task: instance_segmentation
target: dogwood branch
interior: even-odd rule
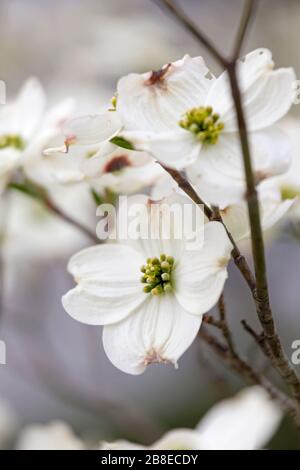
[[[298,428],[300,428],[300,416],[298,407],[293,400],[292,400],[280,390],[275,387],[272,383],[258,372],[253,369],[248,363],[236,354],[232,354],[229,348],[218,341],[213,335],[209,334],[205,328],[201,328],[199,334],[200,338],[212,349],[219,358],[245,381],[248,385],[260,385],[267,391],[272,398],[277,400],[283,411],[289,415],[294,421]]]
[[[245,320],[242,320],[241,323],[244,329],[255,341],[258,345],[259,347],[267,358],[270,359],[271,355],[271,352],[267,342],[266,343],[266,338],[264,332],[260,333],[260,334],[255,331]]]
[[[256,288],[253,293],[256,304],[256,310],[261,324],[272,353],[271,359],[273,364],[290,390],[294,398],[300,403],[300,380],[294,369],[290,365],[288,360],[285,354],[278,334],[276,328],[270,304],[266,265],[264,243],[261,224],[259,205],[252,164],[246,123],[241,100],[241,95],[237,78],[236,69],[236,63],[227,67],[230,80],[231,88],[236,111],[240,140],[244,163],[247,191],[247,199],[248,209],[251,231],[252,250],[254,263],[256,283]]]
[[[71,225],[75,228],[80,231],[94,242],[97,243],[101,243],[97,236],[84,225],[71,217],[67,214],[52,201],[48,195],[46,190],[43,188],[33,184],[32,182],[27,181],[21,182],[13,182],[8,185],[8,188],[17,190],[39,201],[44,207],[67,223]]]
[[[228,323],[227,319],[225,303],[224,296],[224,292],[223,292],[220,297],[218,303],[218,307],[220,316],[221,326],[223,334],[224,337],[228,345],[228,347],[232,355],[235,355],[236,353],[232,337]]]
[[[268,344],[272,353],[271,357],[272,363],[289,389],[293,397],[298,403],[298,408],[300,401],[300,381],[298,376],[295,371],[291,366],[285,354],[279,337],[276,329],[270,305],[265,256],[264,244],[262,232],[258,199],[253,171],[248,139],[247,128],[241,98],[236,69],[236,56],[233,61],[226,60],[202,34],[182,11],[170,0],[161,0],[161,3],[165,5],[168,9],[195,38],[224,66],[228,73],[234,105],[235,105],[241,148],[243,157],[247,190],[247,201],[251,232],[252,249],[255,272],[255,282],[251,289],[256,305],[256,310]],[[243,17],[241,28],[236,40],[236,44],[234,54],[239,51],[247,30],[253,10],[254,2],[249,2],[246,6],[246,12]]]

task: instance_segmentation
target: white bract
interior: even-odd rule
[[[258,195],[260,207],[262,225],[262,229],[265,231],[272,227],[285,216],[298,199],[292,198],[283,199],[280,191],[274,181],[269,180],[262,183],[259,188]],[[249,221],[247,202],[245,201],[241,201],[238,203],[232,204],[220,210],[222,218],[233,237],[237,241],[251,238],[251,233]]]
[[[208,202],[218,205],[226,196],[228,205],[244,197],[245,179],[234,106],[231,94],[227,71],[216,78],[210,74],[202,58],[185,56],[182,60],[164,66],[160,71],[141,74],[130,74],[119,81],[117,92],[117,111],[123,126],[121,134],[137,148],[149,151],[160,161],[166,165],[180,169],[188,167],[188,175],[196,182],[201,180],[202,186],[207,186]],[[293,84],[295,77],[293,69],[285,68],[275,70],[270,51],[258,48],[238,63],[238,73],[247,123],[250,131],[250,142],[256,179],[260,181],[270,176],[283,173],[290,163],[288,142],[283,133],[273,126],[291,107],[295,94]]]
[[[274,179],[274,182],[278,187],[281,192],[283,200],[297,197],[296,205],[295,203],[291,212],[291,217],[299,221],[300,211],[300,147],[299,142],[300,122],[299,118],[292,118],[290,117],[283,120],[280,124],[281,129],[287,134],[291,141],[292,147],[292,162],[288,171],[284,174]]]
[[[141,374],[151,363],[171,363],[176,365],[179,358],[191,344],[196,336],[201,324],[202,315],[215,305],[222,291],[227,275],[226,267],[229,260],[232,247],[222,225],[216,222],[205,224],[204,233],[204,244],[196,250],[188,251],[186,237],[179,239],[174,236],[174,218],[164,219],[151,210],[152,202],[145,196],[139,196],[138,201],[147,209],[146,218],[152,233],[158,233],[158,237],[129,239],[115,244],[109,244],[87,248],[71,258],[68,268],[78,285],[64,296],[62,300],[65,310],[76,320],[93,325],[104,325],[103,334],[104,349],[111,362],[122,371],[132,374]],[[175,200],[182,204],[192,204],[187,198],[176,197],[163,201],[167,204],[172,204]],[[138,221],[144,221],[145,212]],[[171,234],[170,238],[164,237],[164,233]]]
[[[123,126],[119,115],[115,109],[110,109],[101,113],[81,116],[66,121],[62,127],[62,131],[65,139],[62,146],[50,148],[45,151],[48,155],[59,152],[64,153],[68,153],[70,147],[75,145],[83,146],[87,146],[101,144],[108,142],[114,137],[116,136]]]
[[[39,181],[43,181],[47,184],[53,182],[53,175],[55,181],[65,184],[73,184],[82,181],[86,182],[102,196],[107,189],[117,194],[125,193],[128,194],[137,191],[154,183],[163,172],[162,168],[145,152],[139,152],[117,146],[112,143],[108,142],[94,144],[75,140],[70,144],[67,137],[64,146],[46,149],[44,152],[44,172],[42,176],[41,171],[37,174]],[[68,124],[72,126],[72,121]]]
[[[131,449],[170,450],[249,450],[262,449],[269,441],[279,426],[282,416],[281,410],[275,401],[272,401],[266,391],[257,385],[243,390],[231,399],[224,400],[212,407],[200,422],[195,430],[185,429],[178,429],[168,432],[159,440],[149,447],[146,447],[123,440],[110,443],[103,443],[99,449],[106,450],[127,450]]]
[[[84,443],[75,435],[70,427],[65,423],[61,421],[55,421],[45,425],[39,424],[31,425],[24,428],[19,438],[17,445],[17,450],[84,450]]]
[[[291,207],[297,202],[297,198],[289,198],[283,199],[277,181],[272,180],[268,180],[261,183],[259,187],[258,194],[261,214],[262,226],[263,230],[267,230],[276,224],[281,218],[285,216]],[[225,224],[235,241],[238,241],[250,238],[251,234],[250,229],[248,213],[248,209],[246,201],[242,200],[231,205],[220,205],[220,213]],[[160,177],[152,188],[151,193],[151,197],[155,200],[159,200],[170,195],[175,193],[184,194],[170,175],[166,174]],[[202,187],[201,184],[194,186],[198,194],[203,197]]]
[[[67,117],[70,117],[74,104],[72,100],[66,100],[46,113],[46,98],[45,93],[41,85],[37,79],[31,78],[25,83],[16,99],[10,103],[3,105],[0,112],[0,180],[7,181],[14,170],[19,167],[23,168],[28,177],[35,172],[37,167],[43,164],[42,151],[48,141],[60,133],[60,126]]]
[[[54,153],[45,158],[49,161],[49,165],[54,165],[56,178],[60,176],[59,182],[69,184],[84,181],[94,189],[101,195],[108,189],[117,194],[130,194],[154,183],[157,179],[164,172],[160,166],[145,152],[137,152],[119,147],[108,142],[100,146],[90,145],[85,146],[81,145],[72,145],[66,154],[60,152]]]

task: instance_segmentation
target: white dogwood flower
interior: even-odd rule
[[[25,427],[22,431],[17,443],[17,450],[84,450],[84,444],[73,432],[69,425],[61,421],[55,421],[45,425],[32,425]]]
[[[231,94],[227,71],[215,78],[210,74],[202,59],[185,56],[182,60],[166,65],[160,71],[143,74],[131,74],[118,81],[117,110],[124,128],[121,134],[137,148],[149,151],[162,163],[178,169],[189,167],[189,176],[196,180],[200,179],[208,186],[212,188],[210,202],[218,205],[226,193],[228,205],[243,197],[245,188],[244,170],[240,147],[234,106]],[[296,77],[292,68],[273,69],[274,65],[270,50],[258,49],[249,54],[238,63],[238,72],[247,123],[250,131],[250,144],[253,155],[253,163],[257,180],[260,181],[272,175],[279,174],[286,170],[289,164],[289,145],[284,135],[273,126],[291,107],[295,94],[293,83]]]
[[[177,364],[178,359],[192,343],[200,327],[202,315],[215,305],[222,291],[227,275],[226,267],[229,260],[232,247],[222,225],[216,222],[205,224],[204,231],[204,244],[196,250],[188,250],[187,237],[176,238],[174,234],[174,218],[161,218],[157,211],[151,210],[153,202],[145,196],[133,197],[134,202],[139,202],[147,211],[142,214],[139,222],[148,221],[153,237],[122,240],[122,242],[91,247],[80,252],[71,258],[68,268],[78,285],[64,296],[62,300],[65,310],[76,320],[93,325],[104,325],[103,334],[103,341],[105,352],[113,364],[122,371],[132,374],[141,374],[151,363],[170,363]],[[166,200],[164,204],[190,204],[189,199],[176,196]],[[163,236],[166,232],[171,238]]]
[[[14,101],[7,103],[1,108],[0,115],[0,180],[6,181],[14,169],[20,167],[24,169],[27,175],[31,174],[41,162],[42,150],[48,140],[53,138],[60,133],[60,126],[67,117],[69,117],[74,105],[73,100],[66,100],[53,108],[46,112],[46,98],[45,93],[41,85],[37,79],[31,78],[25,82],[19,94]]]
[[[132,449],[167,450],[252,450],[261,449],[268,443],[279,426],[282,416],[281,410],[275,401],[272,401],[266,391],[257,385],[245,389],[232,398],[224,400],[212,407],[200,422],[195,430],[185,429],[177,429],[168,432],[159,440],[149,447],[139,445],[123,440],[110,443],[102,443],[100,450],[128,450]]]
[[[107,142],[101,145],[74,145],[70,146],[67,153],[52,149],[44,155],[44,165],[39,165],[35,173],[35,181],[42,183],[46,186],[56,183],[65,184],[75,184],[79,182],[85,182],[101,196],[108,190],[116,194],[129,194],[135,192],[153,184],[164,172],[160,166],[147,153],[134,151],[119,147],[111,143]]]
[[[105,143],[95,155],[85,159],[81,164],[81,170],[94,189],[102,194],[105,189],[108,188],[117,194],[129,194],[140,190],[155,183],[160,176],[165,172],[146,152],[138,152],[119,147],[110,143]]]

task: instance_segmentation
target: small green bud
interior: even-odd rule
[[[163,261],[161,264],[161,267],[163,271],[166,271],[170,269],[170,265],[167,261]]]
[[[143,288],[143,292],[148,293],[150,293],[152,289],[152,287],[150,286],[146,286]]]
[[[173,290],[172,287],[171,283],[166,283],[163,288],[165,292],[171,292]]]

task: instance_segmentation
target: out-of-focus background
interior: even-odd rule
[[[60,298],[73,284],[66,271],[66,264],[71,253],[90,243],[77,233],[68,233],[68,249],[64,249],[64,237],[54,224],[45,227],[45,231],[32,233],[26,218],[26,202],[21,201],[18,220],[25,231],[16,235],[8,254],[4,252],[4,306],[0,327],[0,338],[7,344],[7,365],[0,365],[0,396],[6,398],[15,410],[21,425],[58,419],[67,420],[79,434],[87,435],[95,440],[122,437],[150,443],[170,427],[193,427],[211,404],[235,391],[242,384],[221,365],[201,343],[196,341],[180,361],[178,370],[168,367],[152,367],[142,376],[129,376],[113,368],[103,352],[100,329],[80,324],[71,319],[62,308]],[[0,78],[6,82],[8,97],[13,96],[29,76],[37,76],[46,88],[50,104],[69,96],[75,97],[79,112],[99,110],[113,94],[119,77],[133,71],[140,72],[157,68],[188,53],[192,55],[202,55],[214,71],[218,72],[216,65],[206,52],[175,22],[149,0],[0,0]],[[279,232],[268,241],[268,260],[272,299],[278,327],[283,337],[287,353],[291,355],[291,343],[300,337],[300,241]],[[300,58],[298,42],[300,18],[300,2],[296,0],[260,0],[256,18],[246,45],[246,52],[261,46],[272,49],[277,66],[292,66],[300,73]],[[242,6],[241,0],[185,0],[182,4],[195,21],[223,51],[229,54],[238,25]],[[254,327],[256,321],[250,297],[237,271],[232,266],[225,293],[230,322],[242,351],[263,366],[263,361],[240,326],[240,319],[247,318]],[[277,448],[297,448],[298,442],[294,427],[286,419],[270,447]],[[299,114],[300,107],[294,106],[293,114]]]

